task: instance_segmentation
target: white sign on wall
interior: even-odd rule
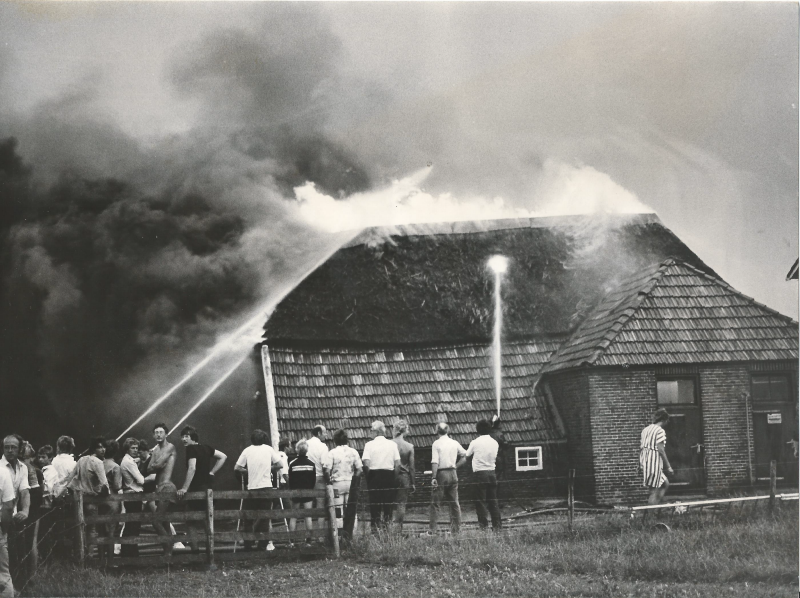
[[[771,414],[767,414],[767,423],[770,424],[781,424],[782,422],[782,414],[780,413],[769,413]]]

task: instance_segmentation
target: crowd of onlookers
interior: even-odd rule
[[[88,496],[125,495],[122,500],[92,501],[84,502],[85,515],[152,512],[163,515],[172,509],[205,510],[206,500],[186,499],[185,494],[213,488],[214,476],[227,462],[227,455],[200,441],[198,431],[190,425],[179,430],[187,472],[180,487],[171,479],[179,450],[167,439],[170,431],[164,422],[153,426],[153,441],[128,437],[120,445],[118,440],[92,437],[87,450],[76,461],[74,439],[61,435],[54,448],[48,444],[36,450],[15,433],[5,437],[0,465],[0,529],[0,598],[14,595],[9,566],[9,546],[12,561],[21,561],[33,541],[25,523],[37,520],[41,514],[63,503],[70,492],[80,492]],[[409,424],[403,419],[393,422],[391,439],[383,422],[376,421],[371,424],[372,441],[367,442],[361,455],[349,445],[348,431],[339,428],[333,435],[333,448],[328,448],[328,431],[321,423],[309,431],[308,437],[291,445],[288,440],[281,440],[277,451],[269,443],[269,435],[260,429],[252,432],[251,443],[238,458],[233,470],[242,476],[242,488],[253,490],[278,486],[296,490],[319,490],[333,485],[339,525],[355,478],[364,477],[368,488],[371,529],[376,530],[390,526],[402,530],[409,493],[415,492],[414,447],[407,439]],[[447,423],[436,425],[437,440],[432,444],[431,473],[430,533],[435,531],[440,505],[449,507],[451,532],[459,532],[461,515],[458,494],[458,470],[471,458],[476,487],[475,502],[480,527],[498,530],[501,525],[495,466],[499,447],[490,422],[481,419],[476,426],[478,437],[465,449],[450,436]],[[139,535],[142,522],[128,521],[121,526],[113,522],[102,527],[87,524],[87,534],[130,537]],[[162,515],[151,522],[167,554],[183,544],[173,542],[174,529]],[[281,501],[261,497],[244,499],[240,511],[291,508]],[[121,556],[138,556],[138,544],[99,546],[113,557],[115,547]],[[243,521],[245,531],[257,532],[272,525],[271,519]],[[244,550],[274,550],[271,541],[244,542]],[[291,499],[295,508],[311,508],[314,501],[300,496]],[[155,492],[163,494],[159,500],[144,500],[137,495]],[[287,520],[289,529],[295,532],[298,523],[294,517]],[[314,527],[311,518],[305,518],[304,525],[309,534]],[[203,522],[186,522],[190,530]],[[193,539],[189,542],[192,550],[199,549]]]

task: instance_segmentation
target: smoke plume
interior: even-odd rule
[[[282,294],[345,238],[328,233],[378,225],[525,217],[598,211],[647,211],[635,196],[590,166],[545,161],[532,178],[538,181],[529,196],[512,198],[430,193],[423,188],[430,166],[391,182],[376,176],[386,165],[368,163],[329,126],[334,108],[357,92],[381,95],[381,89],[340,72],[342,46],[325,22],[306,11],[298,11],[297,18],[265,23],[260,34],[230,28],[200,38],[173,56],[166,73],[176,104],[185,108],[185,130],[155,139],[132,135],[103,108],[101,75],[88,75],[68,94],[44,101],[28,114],[0,114],[0,286],[5,309],[0,310],[0,388],[7,389],[10,407],[5,416],[38,445],[67,430],[84,439],[92,433],[114,433],[134,418],[222,338],[256,310]]]

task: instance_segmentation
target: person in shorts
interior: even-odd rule
[[[337,527],[342,529],[343,525],[344,510],[348,501],[352,478],[361,475],[363,468],[360,456],[357,451],[348,445],[349,439],[347,431],[339,428],[334,434],[335,448],[330,450],[324,458],[323,467],[326,483],[330,483],[339,494],[333,499],[336,511]]]
[[[282,463],[278,453],[268,444],[269,436],[264,430],[256,429],[251,435],[251,446],[244,449],[236,463],[234,471],[247,476],[247,490],[253,490],[272,488],[272,473],[282,468]],[[244,510],[272,510],[274,501],[270,498],[257,498],[245,498],[244,505]],[[274,550],[274,546],[271,541],[259,540],[258,549]],[[257,518],[252,520],[252,532],[257,533],[262,525],[262,520]],[[253,541],[245,541],[245,550],[252,550]],[[271,531],[271,520],[267,519],[267,527]],[[246,527],[248,522],[244,522]]]

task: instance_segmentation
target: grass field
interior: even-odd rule
[[[330,559],[296,562],[276,550],[274,560],[266,564],[225,566],[212,574],[188,568],[167,570],[79,571],[70,565],[55,564],[42,571],[26,589],[24,596],[288,596],[292,597],[383,596],[423,596],[484,597],[488,596],[683,597],[756,597],[797,596],[798,565],[798,523],[797,504],[789,504],[776,515],[763,514],[748,518],[721,516],[712,523],[686,518],[670,520],[672,532],[660,532],[616,517],[581,521],[571,536],[561,529],[534,528],[514,530],[498,535],[468,531],[455,539],[388,536],[360,539],[337,560]]]

